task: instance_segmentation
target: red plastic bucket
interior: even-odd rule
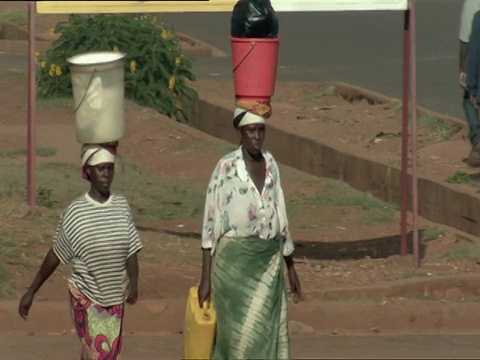
[[[237,98],[245,98],[261,100],[268,100],[274,95],[279,49],[280,38],[239,38],[231,37],[233,70],[235,94]]]

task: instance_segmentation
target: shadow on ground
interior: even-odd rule
[[[375,259],[387,258],[393,255],[399,255],[401,248],[401,234],[371,239],[364,239],[352,241],[341,241],[331,242],[295,240],[296,249],[295,254],[295,258],[305,258],[315,260],[359,260],[368,257]],[[139,231],[145,231],[163,233],[184,238],[189,238],[197,240],[201,238],[201,234],[197,232],[188,232],[154,228],[141,226],[137,226]],[[408,254],[413,254],[413,232],[407,233],[407,250]],[[425,254],[425,245],[420,243],[419,248],[420,258],[423,258]]]

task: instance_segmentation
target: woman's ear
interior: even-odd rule
[[[86,167],[85,171],[88,176],[91,177],[91,168],[90,166],[86,166]]]
[[[240,146],[242,143],[242,133],[241,128],[238,128],[236,129],[239,141]]]

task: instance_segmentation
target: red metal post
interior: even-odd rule
[[[411,110],[411,124],[412,134],[411,141],[412,173],[412,215],[413,237],[413,260],[415,268],[420,266],[419,243],[418,214],[418,177],[417,170],[418,154],[417,147],[418,143],[417,132],[417,78],[416,55],[416,0],[410,0],[410,4],[411,50]]]
[[[35,21],[36,6],[34,1],[30,1],[28,10],[29,16],[29,37],[28,60],[28,100],[27,139],[27,199],[32,211],[35,211],[36,205],[36,117],[36,76],[35,53],[36,28]]]
[[[401,255],[407,255],[407,227],[408,197],[408,176],[409,130],[409,108],[410,86],[410,10],[408,9],[404,11],[404,26],[403,49],[404,53],[403,68],[403,94],[402,117],[402,150],[401,173],[401,182],[402,187],[401,194]]]

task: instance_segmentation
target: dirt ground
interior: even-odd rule
[[[459,359],[477,359],[478,349],[475,336],[426,336],[347,336],[343,337],[329,336],[301,336],[292,338],[292,353],[293,359],[335,359],[358,358],[372,359]],[[73,360],[77,358],[71,350],[77,348],[77,341],[74,336],[5,336],[0,336],[0,344],[4,350],[2,352],[6,359],[25,360],[37,359],[42,360]],[[126,335],[125,340],[125,359],[155,360],[157,359],[174,360],[181,358],[181,337],[177,335],[152,336],[144,335]],[[49,349],[55,349],[54,356]],[[24,348],[28,342],[28,349]]]
[[[445,321],[439,326],[438,312],[465,305],[469,309],[476,309],[478,294],[472,285],[475,281],[460,280],[463,275],[475,274],[479,269],[480,255],[476,239],[441,225],[422,220],[422,269],[414,269],[411,256],[399,257],[399,213],[396,207],[355,191],[347,185],[330,180],[316,178],[283,166],[281,168],[292,232],[297,245],[296,264],[306,297],[299,310],[291,312],[296,319],[316,331],[337,333],[339,320],[333,315],[354,314],[360,303],[368,308],[352,317],[357,325],[375,316],[375,323],[357,327],[359,332],[377,332],[383,316],[396,311],[408,315],[422,308],[427,318],[420,329],[425,332],[458,331],[462,326]],[[175,299],[175,307],[181,309],[189,287],[197,283],[200,271],[199,235],[203,210],[203,196],[210,174],[219,158],[234,146],[166,118],[151,110],[127,104],[127,136],[121,143],[116,186],[130,198],[145,247],[141,259],[141,298],[145,300]],[[87,187],[79,175],[79,145],[75,140],[74,118],[69,102],[40,102],[37,113],[38,171],[40,209],[33,216],[25,204],[26,74],[0,69],[0,85],[4,90],[0,112],[0,244],[0,298],[16,301],[30,281],[51,241],[58,216],[63,207]],[[272,120],[284,128],[327,143],[339,149],[356,153],[389,163],[400,161],[401,110],[398,103],[370,103],[364,99],[347,99],[328,85],[278,84],[273,104],[275,116]],[[447,125],[423,114],[420,118],[420,172],[444,179],[458,171],[471,172],[461,160],[469,151],[464,130],[457,125]],[[194,85],[204,97],[221,104],[233,102],[232,83],[199,80]],[[47,283],[36,299],[43,303],[65,300],[67,269],[63,268]],[[319,290],[350,290],[347,296],[337,295],[338,306],[328,305],[331,316],[313,316],[318,310]],[[0,332],[27,331],[18,321],[8,316],[9,321],[0,321]],[[39,34],[46,33],[59,17],[42,15],[37,17]],[[183,322],[179,315],[162,319],[165,332],[174,332]],[[2,53],[17,53],[24,42],[0,41]],[[402,287],[404,293],[392,297],[387,313],[380,307],[392,287]],[[52,324],[64,324],[64,313],[45,312]],[[31,321],[27,330],[37,333],[46,332],[43,321]],[[465,328],[474,331],[479,321],[462,313]],[[0,2],[0,10],[25,7],[25,2]],[[403,326],[402,317],[396,317],[388,327],[393,331]],[[365,296],[365,288],[380,287],[373,300]],[[140,319],[131,318],[131,327],[141,329],[147,327]],[[477,192],[475,186],[456,184],[473,192]],[[423,285],[424,280],[433,278],[439,282]],[[340,324],[348,329],[347,318]],[[418,282],[418,287],[404,285]]]

